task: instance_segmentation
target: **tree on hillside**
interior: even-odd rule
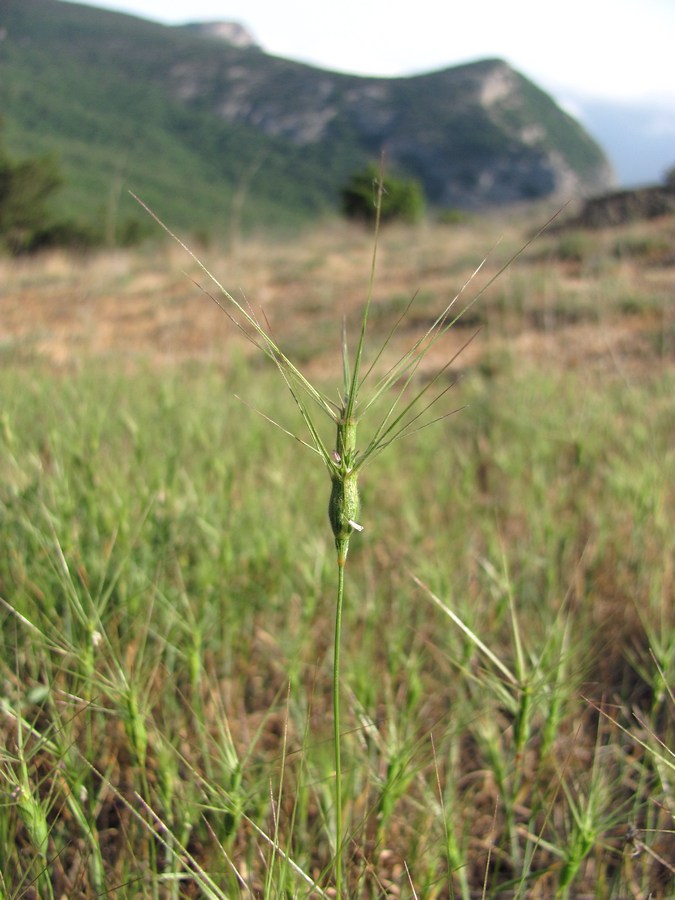
[[[0,246],[14,254],[30,251],[40,245],[44,236],[49,230],[47,201],[61,184],[62,180],[55,161],[50,157],[34,158],[16,162],[11,160],[0,147]]]
[[[418,221],[422,217],[424,210],[424,195],[421,185],[415,180],[389,176],[384,178],[381,212],[382,221],[398,219],[410,222]],[[342,191],[342,209],[347,218],[369,221],[375,218],[376,208],[377,185],[381,177],[379,167],[371,163],[366,169],[354,174]]]

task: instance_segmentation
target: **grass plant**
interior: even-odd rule
[[[246,307],[236,300],[201,263],[192,252],[139,198],[135,197],[152,217],[182,246],[204,271],[224,299],[213,298],[242,331],[275,363],[299,410],[310,437],[310,445],[296,435],[297,440],[316,453],[327,468],[331,482],[328,515],[335,542],[337,569],[337,581],[333,651],[333,708],[335,773],[334,812],[334,871],[336,896],[343,897],[343,858],[348,838],[343,825],[343,808],[341,748],[341,673],[340,664],[346,565],[351,538],[354,532],[361,532],[358,478],[363,466],[388,446],[415,430],[430,425],[421,418],[449,389],[445,387],[419,410],[420,402],[454,360],[448,361],[431,381],[421,388],[409,391],[415,375],[429,349],[462,314],[463,310],[455,314],[454,307],[461,294],[457,294],[422,336],[376,383],[369,399],[362,398],[363,388],[381,354],[386,350],[388,338],[367,372],[362,373],[368,323],[375,281],[379,229],[384,193],[383,180],[373,182],[373,202],[375,209],[375,237],[368,289],[352,368],[345,334],[342,353],[343,387],[337,403],[328,398],[309,381],[279,347],[270,329],[263,326],[250,307]],[[360,421],[372,406],[395,387],[393,398],[363,451],[357,447],[357,429]],[[330,451],[324,442],[308,401],[330,419],[336,427],[335,449]]]
[[[464,414],[419,428],[445,412],[423,409],[455,380],[448,369],[434,382],[417,363],[424,339],[394,378],[385,353],[374,366],[356,351],[335,399],[315,381],[309,395],[269,329],[245,305],[230,310],[275,362],[276,374],[241,359],[225,371],[201,365],[125,370],[113,361],[63,373],[20,357],[0,372],[3,398],[0,512],[2,801],[0,807],[1,890],[5,896],[92,896],[105,891],[131,897],[330,896],[337,886],[352,897],[548,896],[667,897],[672,891],[672,557],[672,375],[663,358],[640,377],[619,368],[615,377],[500,357],[469,369],[461,386]],[[267,419],[245,413],[235,395],[273,416],[293,436],[310,427],[307,445],[272,438]],[[341,609],[342,648],[335,691],[335,575],[352,573]],[[336,535],[325,527],[324,470],[337,497]],[[287,488],[301,451],[315,454],[323,465],[303,468],[289,503]],[[364,513],[358,513],[344,485],[356,468]],[[357,434],[349,430],[349,394],[356,386]],[[393,350],[400,309],[382,333]],[[369,447],[379,475],[361,461]]]

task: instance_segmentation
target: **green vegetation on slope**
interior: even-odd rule
[[[127,188],[139,193],[175,225],[209,233],[225,232],[237,194],[255,179],[243,211],[244,224],[279,226],[302,222],[332,207],[320,159],[282,139],[274,140],[247,126],[233,125],[174,100],[160,79],[180,48],[201,55],[213,45],[196,36],[99,10],[41,0],[9,1],[0,12],[0,26],[8,30],[0,45],[0,107],[4,113],[8,148],[19,158],[49,152],[59,154],[65,182],[54,214],[101,225],[114,215],[122,225],[130,218],[145,220],[126,195]]]

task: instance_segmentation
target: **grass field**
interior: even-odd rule
[[[306,438],[295,404],[277,373],[190,279],[211,287],[178,248],[160,246],[132,253],[1,261],[0,555],[0,897],[334,897],[335,814],[331,690],[336,553],[326,513],[331,484],[319,459],[254,410]],[[363,534],[354,535],[347,568],[342,647],[342,776],[345,832],[344,895],[351,898],[670,897],[675,890],[673,522],[675,491],[675,222],[663,220],[604,232],[544,234],[532,243],[429,351],[415,378],[420,386],[480,329],[441,381],[452,386],[434,414],[462,410],[392,445],[366,469],[361,481]],[[259,239],[202,256],[230,292],[261,308],[280,347],[332,397],[341,385],[341,329],[356,333],[367,286],[372,237],[337,224],[284,244]],[[495,250],[463,296],[470,301],[532,233],[531,219],[383,231],[368,343],[371,359],[417,291],[417,296],[377,365],[385,369],[428,327],[494,244]]]

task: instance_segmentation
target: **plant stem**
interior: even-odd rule
[[[342,611],[344,591],[344,578],[345,558],[338,555],[338,577],[334,645],[333,684],[333,712],[334,734],[335,774],[335,817],[336,839],[335,862],[335,879],[336,895],[339,900],[342,896],[342,862],[343,846],[342,801],[341,753],[340,718],[340,655]]]
[[[357,483],[357,474],[354,470],[356,455],[356,435],[357,423],[347,415],[346,400],[337,423],[335,462],[331,476],[332,486],[328,510],[329,518],[335,539],[338,569],[338,578],[334,643],[333,690],[334,749],[335,755],[335,815],[336,833],[335,872],[336,894],[339,900],[342,896],[343,847],[341,755],[340,720],[340,653],[342,612],[344,593],[344,572],[352,531],[361,529],[356,520],[359,516],[359,499]],[[352,386],[357,383],[353,379]]]

